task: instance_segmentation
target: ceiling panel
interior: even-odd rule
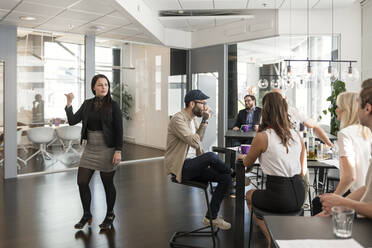
[[[26,16],[30,14],[21,12],[13,11],[5,18],[4,22],[15,24],[22,27],[34,27],[39,25],[47,20],[47,17],[35,15],[33,14],[31,15],[37,19],[30,21],[23,21],[19,19],[22,16]]]
[[[104,25],[100,23],[96,23],[92,22],[94,23],[88,23],[84,25],[76,27],[72,29],[72,32],[79,33],[87,34],[98,33],[107,32],[111,30],[119,28],[117,27],[119,26]]]
[[[246,4],[247,0],[241,0],[219,1],[215,0],[215,8],[218,9],[241,9],[246,7]]]
[[[1,19],[10,11],[5,10],[1,10],[0,8],[0,19]]]
[[[108,16],[120,18],[130,19],[130,20],[134,19],[128,14],[123,12],[125,11],[121,11],[117,9],[116,11],[112,12],[109,14],[108,15]]]
[[[22,2],[15,10],[15,11],[24,12],[27,14],[25,15],[30,15],[49,16],[53,16],[60,12],[65,8],[61,7],[55,7],[47,5],[43,5],[26,2]]]
[[[179,6],[178,0],[143,0],[147,6],[151,9],[156,11],[163,10],[176,10],[181,9],[180,4]]]
[[[86,23],[85,21],[81,20],[72,19],[68,19],[57,17],[37,27],[38,28],[46,30],[48,30],[48,28],[53,28],[53,31],[57,30],[62,31],[69,31],[74,28],[78,27]],[[60,27],[59,29],[57,28]]]
[[[99,14],[84,12],[69,10],[67,10],[65,11],[59,15],[58,14],[58,18],[62,18],[75,20],[79,20],[85,22],[89,22],[94,20],[103,15],[101,14]]]
[[[100,24],[103,25],[120,26],[128,24],[130,24],[132,21],[126,18],[121,18],[110,16],[104,16],[94,21],[94,23]]]
[[[184,9],[213,9],[213,1],[211,0],[178,0],[180,1],[183,8]]]
[[[39,3],[51,6],[61,7],[65,8],[79,2],[80,0],[26,0],[23,2],[35,3]],[[4,0],[0,0],[2,1]]]
[[[309,0],[309,7],[312,8],[319,8],[326,9],[331,8],[331,0]],[[295,9],[306,9],[307,7],[307,0],[292,0],[292,8]],[[336,8],[341,7],[345,7],[349,5],[351,5],[355,2],[357,1],[353,0],[334,0],[334,7]],[[284,3],[280,3],[279,7],[283,9],[289,9],[290,7],[290,0],[280,0]],[[262,1],[260,0],[250,0],[250,4],[252,2],[252,3],[256,1]]]
[[[114,11],[115,9],[107,2],[109,1],[95,0],[82,0],[82,1],[78,3],[72,7],[70,8],[73,10],[85,11],[89,12],[96,13],[99,15],[103,15]]]
[[[15,7],[20,0],[1,0],[0,3],[0,9],[5,10],[9,10]]]
[[[128,36],[132,36],[137,35],[142,33],[143,32],[139,30],[127,29],[123,28],[120,28],[116,29],[112,31],[105,33],[104,32],[105,36],[107,34],[115,34]]]
[[[281,5],[284,0],[250,0],[248,6],[248,8],[253,9],[270,9],[277,8]],[[319,1],[317,0],[310,0],[310,2],[313,1]],[[296,2],[299,1],[304,1],[302,0],[296,0]],[[294,2],[295,2],[295,0],[291,0]],[[306,3],[306,0],[305,1]]]

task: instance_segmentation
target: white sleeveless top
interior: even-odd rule
[[[268,143],[267,150],[259,156],[260,165],[264,173],[268,175],[286,177],[292,177],[301,173],[301,168],[300,157],[302,148],[300,139],[298,134],[292,128],[290,131],[293,139],[294,140],[290,139],[288,145],[288,154],[286,148],[281,142],[279,137],[273,129],[268,129],[264,131],[267,135],[268,139]]]

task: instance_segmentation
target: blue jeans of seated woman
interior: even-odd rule
[[[224,197],[229,191],[231,187],[232,181],[229,167],[222,161],[219,158],[215,153],[211,152],[206,153],[201,155],[194,158],[189,158],[185,160],[183,165],[182,172],[182,180],[189,180],[203,182],[217,182],[218,184],[215,190],[214,190],[210,204],[211,208],[211,217],[207,212],[206,216],[209,217],[216,218],[220,208],[220,206]]]

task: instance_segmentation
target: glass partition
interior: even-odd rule
[[[4,61],[0,60],[0,175],[1,181],[4,177]]]
[[[27,30],[18,29],[17,54],[17,90],[18,152],[19,174],[47,171],[54,171],[77,166],[81,150],[79,143],[80,135],[69,136],[65,134],[74,132],[67,127],[68,126],[64,108],[66,103],[65,93],[73,93],[75,97],[73,103],[74,112],[79,108],[84,100],[84,41],[83,36],[62,36],[49,33],[32,32]]]
[[[323,60],[338,59],[340,43],[340,37],[327,35],[312,35],[309,39],[309,49],[307,42],[307,37],[303,35],[295,35],[291,36],[281,36],[239,43],[237,45],[237,62],[238,64],[236,72],[238,80],[237,85],[238,96],[237,103],[238,109],[244,108],[244,104],[243,97],[248,94],[252,94],[256,96],[257,100],[257,105],[261,106],[261,100],[264,94],[274,88],[279,87],[285,94],[290,105],[297,107],[301,112],[325,125],[329,125],[331,116],[322,114],[323,110],[327,109],[330,104],[326,99],[331,95],[331,85],[330,78],[326,76],[327,69],[329,64],[322,62],[311,62],[312,72],[310,79],[306,74],[307,62],[291,62],[292,74],[296,75],[293,81],[289,83],[285,81],[283,72],[287,65],[284,59],[304,59]],[[340,65],[334,62],[332,66],[340,72]],[[340,77],[339,72],[336,77]]]
[[[134,44],[105,39],[98,38],[96,44],[96,74],[101,73],[107,76],[111,83],[111,91],[113,99],[118,102],[121,107],[123,116],[124,132],[124,153],[122,157],[125,161],[151,158],[164,156],[165,143],[166,139],[166,129],[168,122],[168,104],[167,100],[168,88],[168,81],[170,64],[169,60],[170,54],[170,49],[165,47]]]
[[[212,112],[211,116],[208,122],[208,127],[205,132],[202,143],[203,143],[203,148],[207,151],[212,151],[212,146],[217,146],[218,138],[217,140],[218,134],[218,118],[217,120],[218,112],[218,72],[213,72],[209,73],[204,73],[192,74],[192,88],[200,90],[210,97],[207,101],[207,105],[211,108]]]

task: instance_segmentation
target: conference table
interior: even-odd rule
[[[332,217],[312,217],[290,216],[265,216],[264,221],[270,233],[272,240],[276,247],[278,247],[281,240],[290,240],[294,248],[296,240],[302,240],[298,242],[305,248],[304,240],[342,240],[343,243],[347,240],[343,239],[338,239],[333,233]],[[352,238],[364,247],[372,247],[372,237],[371,233],[372,227],[372,220],[364,218],[355,218],[353,224]],[[315,241],[315,243],[319,242],[321,241]]]

